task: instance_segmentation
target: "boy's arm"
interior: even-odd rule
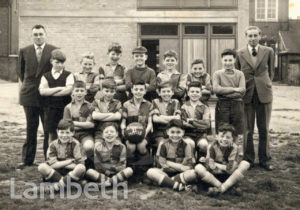
[[[133,84],[132,81],[131,74],[131,70],[128,70],[125,74],[125,81],[126,89],[129,90],[131,89]]]
[[[153,127],[152,122],[152,116],[150,116],[149,115],[148,120],[147,126],[145,132],[145,137],[150,133]]]
[[[47,152],[47,163],[54,169],[59,169],[64,167],[70,164],[75,160],[73,159],[69,159],[61,161],[58,161],[57,158],[57,150],[54,144],[50,144],[50,145]]]
[[[222,87],[220,84],[221,78],[219,78],[219,76],[218,71],[213,74],[213,91],[217,94],[222,94],[220,95],[224,94],[223,95],[232,93],[236,92],[236,89],[232,87]]]
[[[62,89],[58,92],[53,95],[54,96],[64,96],[69,95],[71,94],[74,82],[74,78],[73,74],[71,74],[67,77],[66,82],[66,86],[62,87]]]
[[[180,75],[179,80],[178,87],[175,88],[174,94],[175,94],[180,97],[183,97],[185,93],[186,89],[187,77],[185,74],[181,74],[183,75]]]
[[[70,110],[68,105],[64,108],[63,119],[67,121],[72,121],[72,118]]]
[[[39,89],[40,95],[45,96],[51,96],[55,94],[56,93],[57,93],[62,90],[62,87],[49,88],[48,82],[44,76],[43,75],[40,82]]]
[[[76,144],[73,150],[73,156],[75,161],[73,162],[76,164],[83,164],[85,163],[85,159],[82,155],[82,151],[81,151],[82,149],[79,142],[76,142]]]
[[[122,150],[120,155],[120,159],[115,168],[117,173],[118,172],[119,172],[126,168],[126,157],[127,159],[126,152],[126,147],[124,146],[122,146]]]
[[[207,74],[205,82],[205,88],[210,91],[212,90],[212,88],[211,79],[209,74]]]
[[[192,124],[194,127],[202,130],[206,130],[206,129],[210,128],[210,119],[211,119],[209,107],[208,108],[205,104],[204,109],[203,115],[201,120],[199,119],[193,119]],[[200,107],[196,106],[196,112],[198,107],[199,108]]]
[[[124,132],[126,128],[126,120],[127,119],[123,118],[121,123],[120,126],[123,137],[124,136]]]
[[[100,88],[100,82],[99,75],[96,75],[93,82],[88,90],[92,93],[96,93]]]
[[[151,69],[150,74],[150,83],[148,87],[147,88],[147,92],[151,92],[156,90],[156,76],[154,70]]]
[[[121,119],[121,114],[119,112],[113,113],[102,113],[97,111],[93,111],[92,116],[92,117],[94,120],[105,121],[116,121]]]
[[[185,109],[184,106],[185,106],[184,104],[181,108],[181,117],[184,127],[190,128],[194,128],[194,127],[193,125],[189,123],[189,118],[188,114]]]

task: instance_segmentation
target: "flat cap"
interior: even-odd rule
[[[65,62],[66,61],[66,57],[64,53],[60,50],[58,49],[56,49],[52,51],[51,54],[51,59],[53,59],[57,60],[61,62]]]
[[[142,46],[137,46],[139,47],[134,48],[132,52],[132,54],[137,53],[147,53],[148,52],[146,48]]]

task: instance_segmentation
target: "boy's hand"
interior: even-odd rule
[[[180,170],[183,172],[190,169],[190,167],[188,166],[182,165],[184,166],[181,166]]]

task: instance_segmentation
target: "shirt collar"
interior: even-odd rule
[[[250,54],[251,55],[252,55],[252,51],[253,47],[248,44],[247,47],[248,45],[248,50]],[[258,44],[254,47],[256,51],[257,52],[258,52],[259,46],[259,44]]]
[[[92,74],[92,71],[87,73],[84,72],[84,71],[80,71],[82,72],[79,72],[79,74],[88,74],[86,75]]]
[[[180,71],[179,73],[176,69],[175,71],[173,71],[171,75],[176,74],[174,75],[180,74]],[[163,71],[159,73],[169,75],[168,71],[166,70]]]
[[[233,74],[234,73],[234,69],[224,69],[224,72],[229,74]]]
[[[60,139],[58,137],[58,143],[60,144],[70,144],[73,140],[73,138],[71,138],[68,142],[64,143],[62,143]]]
[[[187,105],[192,106],[191,101],[190,100],[186,102]],[[199,100],[197,104],[197,105],[201,105],[199,106],[204,105],[204,104]]]
[[[63,70],[63,69],[59,71],[55,71],[54,68],[52,68],[51,73],[54,74],[62,74]]]
[[[41,47],[42,51],[44,48],[46,43],[44,43],[40,46],[39,46],[35,44],[34,45],[36,51],[38,47]]]
[[[134,104],[134,101],[133,96],[130,100],[131,103]],[[143,98],[142,102],[140,103],[143,103],[147,101]]]
[[[85,104],[89,104],[89,102],[85,100],[84,100],[82,104],[82,105]],[[75,100],[71,100],[73,101],[70,103],[75,104]]]

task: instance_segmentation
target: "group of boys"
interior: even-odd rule
[[[206,73],[203,60],[197,59],[191,64],[191,74],[184,75],[175,70],[178,60],[176,52],[169,50],[164,55],[164,65],[166,69],[156,76],[154,70],[146,66],[147,54],[147,49],[143,47],[137,47],[132,51],[135,67],[126,71],[124,67],[118,63],[122,51],[120,45],[114,42],[107,52],[111,59],[111,63],[99,69],[99,74],[91,73],[92,68],[95,63],[93,55],[89,54],[85,55],[81,62],[83,71],[74,75],[64,69],[65,55],[58,49],[52,51],[51,58],[52,70],[44,74],[40,81],[39,91],[45,102],[45,126],[51,142],[45,156],[46,162],[39,165],[38,170],[43,176],[45,181],[56,183],[54,188],[59,189],[58,185],[66,186],[68,176],[73,181],[79,181],[85,179],[109,186],[116,182],[122,182],[133,176],[142,176],[154,183],[180,191],[186,189],[188,185],[195,183],[199,180],[210,184],[209,193],[213,195],[224,192],[242,178],[245,172],[250,166],[247,161],[242,160],[240,148],[235,144],[237,134],[241,134],[242,118],[242,97],[245,91],[245,79],[242,72],[235,70],[234,65],[236,55],[233,50],[225,49],[221,56],[224,69],[216,72],[213,77],[213,88],[219,99],[216,106],[217,134],[216,140],[209,145],[207,135],[211,128],[210,112],[207,103],[212,87],[209,74]],[[141,139],[125,138],[126,130],[131,123],[139,123],[144,129],[143,135]],[[222,183],[213,175],[224,174],[231,175]]]

